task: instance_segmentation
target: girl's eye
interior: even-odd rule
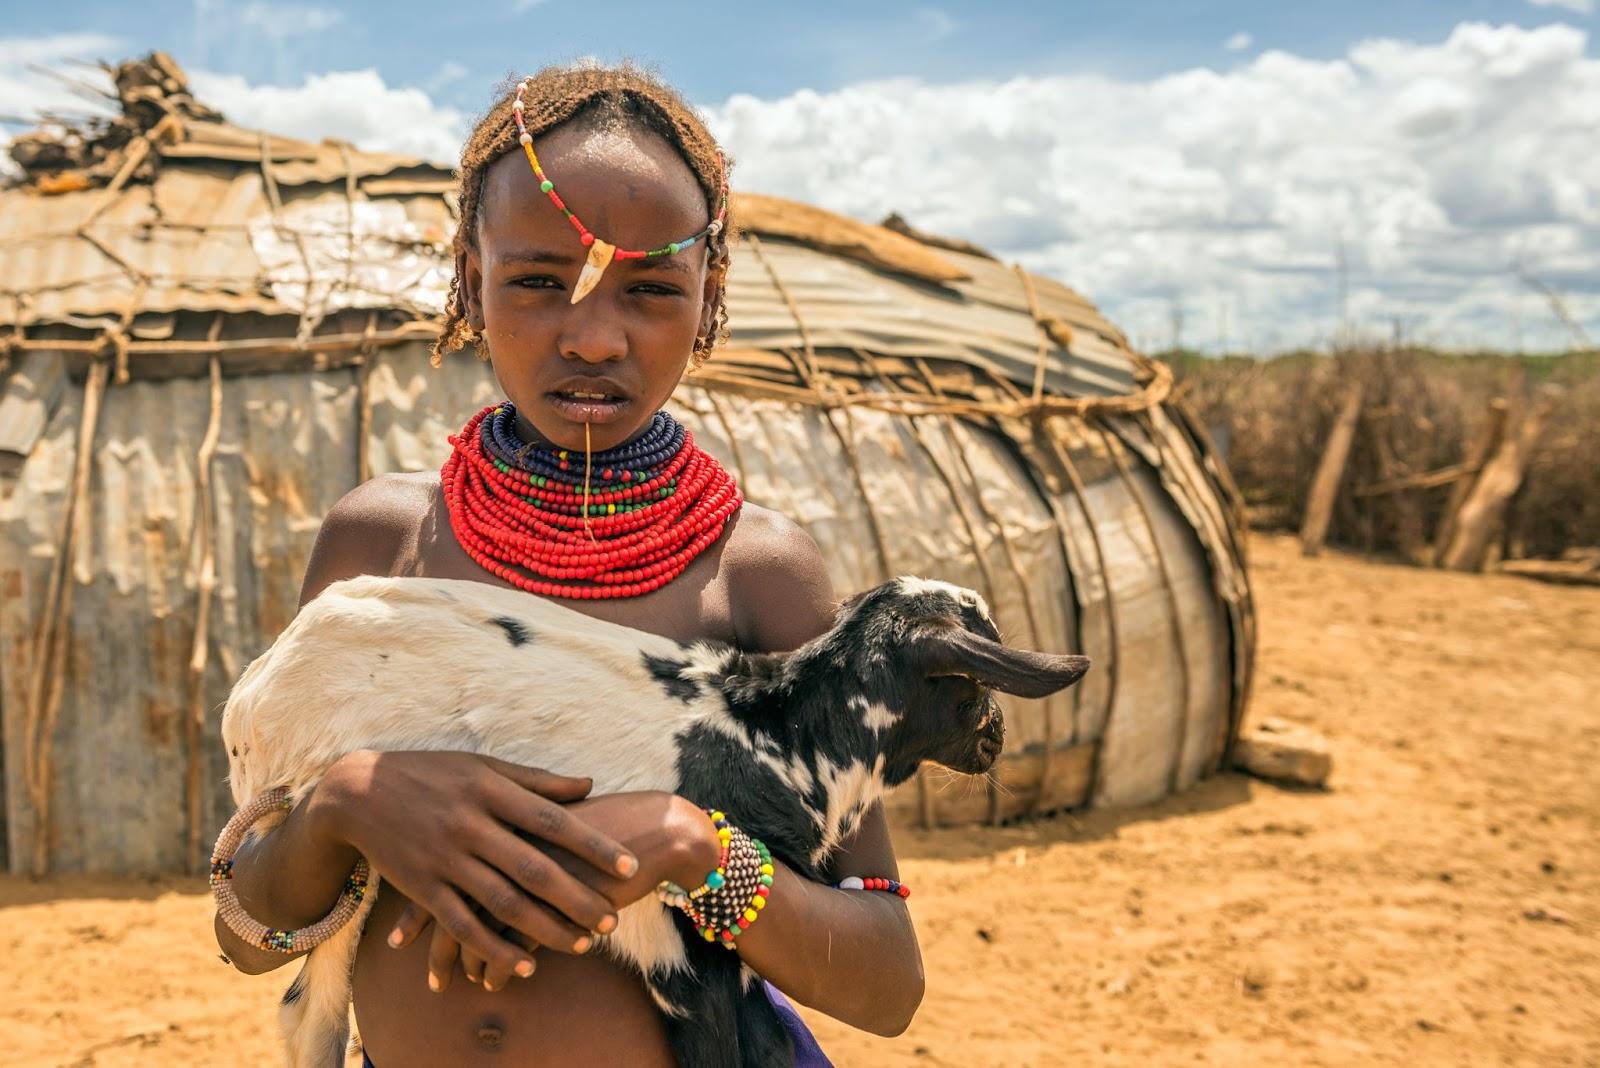
[[[562,282],[553,276],[545,275],[538,276],[527,276],[514,279],[512,284],[526,288],[561,288]]]
[[[676,296],[681,292],[677,287],[662,283],[642,283],[633,287],[633,292],[648,295]]]

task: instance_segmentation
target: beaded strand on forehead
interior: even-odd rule
[[[581,243],[590,250],[570,300],[574,305],[582,300],[598,282],[607,266],[614,260],[651,259],[676,254],[702,239],[716,236],[723,228],[728,206],[728,191],[725,162],[721,153],[717,153],[719,176],[719,198],[715,215],[707,225],[695,234],[650,250],[623,249],[596,237],[566,204],[543,169],[534,148],[524,117],[526,106],[524,96],[532,83],[525,78],[518,86],[512,107],[519,141],[542,191],[577,231]]]
[[[704,242],[714,283],[710,298],[713,306],[712,327],[695,340],[691,362],[698,368],[729,334],[725,284],[736,206],[723,195],[734,161],[725,158],[700,116],[677,91],[635,65],[625,63],[611,67],[583,64],[550,66],[528,78],[522,115],[527,132],[535,139],[569,123],[604,129],[622,129],[660,138],[682,158],[703,194],[709,215],[721,217],[721,227],[706,235]],[[520,134],[513,106],[519,81],[507,80],[501,94],[474,125],[462,150],[459,164],[458,225],[451,244],[454,260],[439,337],[431,347],[431,362],[438,367],[449,353],[468,345],[484,360],[490,357],[481,322],[475,321],[468,265],[484,215],[486,177],[490,168],[508,154],[519,153]]]

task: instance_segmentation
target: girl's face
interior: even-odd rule
[[[463,284],[468,321],[485,336],[499,386],[519,412],[522,433],[558,448],[583,450],[587,422],[595,452],[620,445],[644,429],[680,381],[697,337],[711,330],[717,282],[707,265],[705,240],[676,255],[611,263],[596,287],[575,306],[569,300],[588,251],[569,222],[543,192],[520,148],[494,162],[485,175],[475,244],[467,253]],[[566,125],[534,139],[540,161],[565,202],[596,236],[621,248],[651,249],[699,232],[709,220],[706,199],[690,169],[671,146],[655,135],[624,130],[601,131]]]

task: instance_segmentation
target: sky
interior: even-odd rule
[[[240,124],[449,161],[497,82],[551,62],[632,58],[655,68],[699,107],[736,162],[734,187],[794,197],[873,222],[896,210],[922,228],[968,239],[1085,292],[1148,351],[1179,343],[1206,351],[1272,352],[1347,336],[1396,337],[1454,347],[1559,350],[1580,342],[1530,280],[1557,292],[1590,339],[1600,339],[1600,0],[1351,1],[1340,5],[1233,3],[929,3],[691,4],[677,0],[499,0],[463,5],[441,20],[438,4],[157,2],[45,4],[0,2],[0,115],[24,120],[44,109],[95,111],[43,68],[93,80],[78,62],[167,49],[189,70],[197,93]],[[0,124],[0,141],[26,127]]]

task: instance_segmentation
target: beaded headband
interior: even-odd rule
[[[570,303],[577,304],[597,285],[612,260],[649,259],[675,254],[702,239],[713,237],[722,230],[728,207],[728,190],[725,163],[722,153],[718,151],[720,200],[716,215],[705,228],[691,236],[651,250],[621,249],[595,236],[566,205],[545,173],[534,150],[524,117],[524,95],[531,85],[530,79],[524,79],[518,86],[513,105],[513,114],[519,133],[519,141],[539,182],[539,188],[564,215],[578,232],[581,243],[589,249],[584,266],[573,291]]]

